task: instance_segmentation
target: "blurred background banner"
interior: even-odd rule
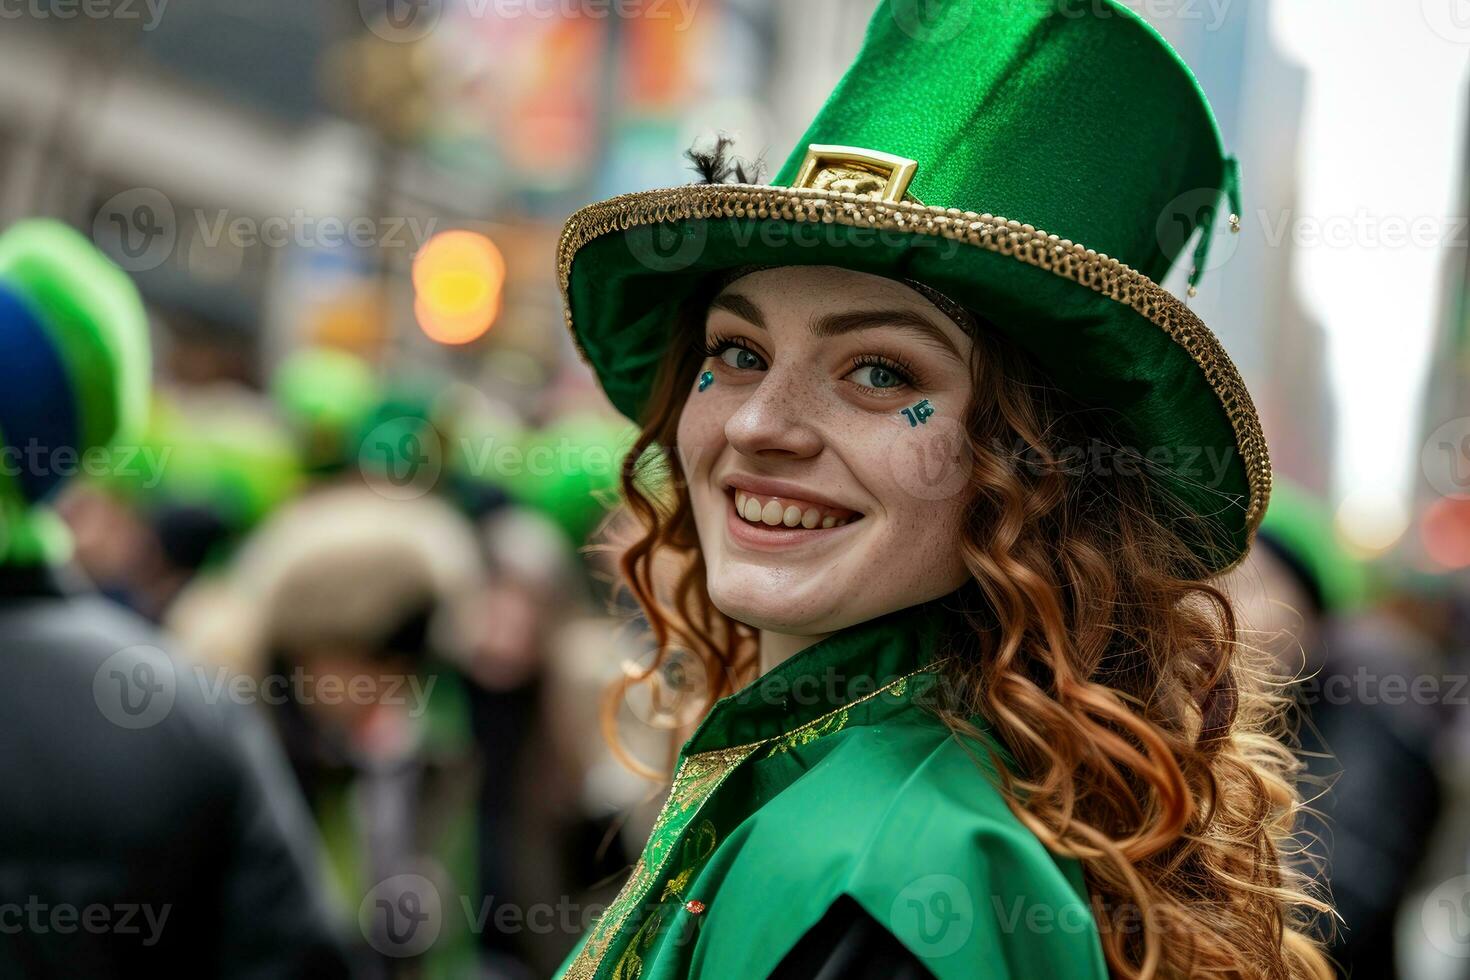
[[[553,258],[562,221],[576,207],[620,193],[694,181],[685,151],[728,133],[738,155],[779,167],[855,53],[877,0],[0,0],[0,230],[37,217],[72,227],[126,273],[141,295],[154,359],[146,425],[82,465],[36,515],[30,547],[68,556],[98,591],[155,624],[177,646],[180,679],[264,711],[321,837],[318,876],[359,976],[547,976],[608,899],[645,837],[661,796],[605,747],[597,716],[606,683],[642,663],[648,648],[600,544],[635,430],[611,410],[566,337]],[[1470,5],[1460,0],[1127,0],[1193,67],[1241,169],[1240,232],[1219,221],[1193,307],[1231,350],[1256,400],[1282,482],[1258,555],[1232,581],[1262,645],[1283,634],[1282,670],[1314,675],[1323,686],[1301,706],[1322,759],[1324,830],[1355,856],[1339,884],[1359,928],[1337,951],[1361,976],[1470,977],[1470,692],[1460,692],[1470,640],[1470,181],[1466,178]],[[700,679],[676,663],[667,672],[668,703],[622,703],[626,740],[658,765],[666,731],[699,706]],[[893,0],[908,29],[924,31],[943,2],[982,17],[1017,3],[1052,3],[1069,16],[1117,16],[1104,0]],[[429,915],[434,938],[404,940],[380,909]],[[1211,200],[1201,192],[1158,216],[1165,240]],[[1432,681],[1433,693],[1387,706],[1390,679]],[[1185,297],[1187,261],[1163,285]],[[1334,701],[1325,693],[1338,676],[1352,693]]]

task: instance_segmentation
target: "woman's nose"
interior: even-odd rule
[[[815,456],[822,450],[822,439],[813,424],[814,407],[811,402],[814,381],[774,369],[768,371],[746,400],[728,419],[725,429],[727,440],[734,449],[744,455],[755,457],[785,456],[800,458]]]

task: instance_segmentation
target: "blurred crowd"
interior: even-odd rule
[[[629,824],[623,808],[642,802],[653,786],[619,766],[602,746],[597,705],[619,653],[634,656],[624,623],[610,613],[612,569],[582,550],[616,495],[621,462],[635,434],[623,424],[549,391],[531,410],[495,401],[444,376],[384,377],[353,354],[325,348],[299,351],[279,366],[263,393],[225,382],[158,392],[139,458],[168,462],[125,479],[85,480],[62,498],[58,509],[75,531],[77,563],[99,590],[162,626],[196,662],[194,675],[214,690],[231,685],[268,714],[322,836],[329,892],[350,921],[372,889],[434,887],[445,928],[413,975],[467,977],[483,962],[494,977],[549,975],[576,936],[604,878],[612,881],[638,851],[651,814]],[[397,975],[398,944],[389,936],[355,935],[364,976]]]
[[[610,682],[647,663],[649,644],[614,567],[619,478],[637,432],[610,409],[564,335],[552,262],[559,222],[574,206],[619,192],[690,181],[682,151],[717,126],[738,133],[740,153],[784,152],[850,59],[871,0],[743,0],[615,5],[192,0],[189,5],[39,3],[0,10],[0,856],[0,976],[474,978],[548,977],[619,888],[664,799],[656,773],[701,705],[699,678],[670,663],[660,704],[608,694]],[[1253,219],[1234,262],[1199,294],[1260,401],[1278,472],[1319,476],[1310,488],[1280,478],[1251,557],[1223,580],[1243,633],[1294,710],[1282,738],[1300,749],[1309,814],[1295,862],[1338,911],[1321,924],[1345,978],[1470,979],[1470,480],[1426,488],[1415,469],[1412,506],[1384,540],[1369,539],[1323,496],[1334,444],[1395,473],[1410,466],[1343,421],[1351,413],[1464,414],[1469,272],[1463,249],[1430,256],[1454,291],[1427,381],[1402,352],[1434,334],[1401,306],[1438,297],[1394,271],[1395,289],[1327,278],[1312,265],[1352,250],[1309,248],[1281,229],[1299,205],[1297,131],[1338,117],[1304,109],[1310,60],[1282,45],[1283,11],[1299,9],[1296,43],[1345,62],[1320,90],[1440,79],[1422,59],[1413,71],[1366,72],[1354,45],[1379,46],[1378,32],[1337,16],[1274,0],[1220,7],[1220,22],[1196,22],[1180,3],[1154,18],[1197,71],[1243,161]],[[1452,131],[1424,114],[1450,102],[1385,87],[1383,117],[1407,118],[1414,147]],[[1362,326],[1366,384],[1327,375],[1328,352]],[[1390,188],[1439,186],[1404,163],[1364,159]],[[1361,154],[1392,140],[1360,138],[1369,110],[1354,102],[1347,136]],[[1356,207],[1368,199],[1335,152],[1321,154]],[[1413,160],[1438,162],[1464,187],[1463,161],[1429,149]],[[1373,201],[1384,213],[1439,213],[1439,206]],[[366,244],[332,230],[371,224]],[[1470,460],[1469,438],[1453,445],[1452,464]],[[73,5],[112,13],[64,17]]]
[[[317,348],[296,353],[275,372],[266,393],[223,382],[157,392],[138,467],[121,467],[66,492],[57,508],[75,532],[77,565],[101,592],[162,626],[194,661],[179,675],[258,706],[268,715],[321,834],[329,894],[350,921],[373,888],[433,884],[446,928],[417,969],[427,976],[465,977],[482,960],[504,976],[545,976],[576,933],[550,924],[471,929],[500,910],[551,909],[625,867],[639,827],[624,828],[617,812],[649,789],[633,776],[620,776],[598,745],[597,702],[620,626],[605,614],[611,576],[577,553],[600,518],[632,434],[612,420],[549,399],[531,418],[440,377],[386,378],[348,352]],[[395,941],[357,936],[363,976],[394,975]]]
[[[600,733],[603,688],[640,648],[618,606],[611,566],[588,542],[606,518],[634,432],[604,410],[589,409],[578,385],[543,384],[519,402],[498,401],[448,375],[391,373],[339,347],[298,349],[258,387],[223,378],[150,385],[142,306],[124,277],[75,233],[53,222],[30,222],[0,238],[0,301],[15,291],[15,306],[0,305],[0,336],[16,359],[4,369],[7,478],[0,492],[7,518],[0,582],[0,638],[25,656],[12,693],[45,718],[7,717],[7,735],[48,743],[43,755],[0,759],[17,791],[37,780],[12,848],[22,867],[60,846],[47,822],[59,818],[92,832],[48,787],[38,757],[71,771],[79,733],[101,718],[97,754],[130,771],[173,750],[129,741],[130,729],[159,734],[189,709],[246,733],[260,719],[292,780],[244,777],[263,805],[245,824],[304,806],[316,830],[284,819],[272,846],[300,850],[292,863],[260,851],[239,860],[252,875],[300,877],[275,913],[284,929],[241,930],[265,945],[228,963],[235,976],[339,975],[290,948],[319,921],[318,947],[336,948],[352,977],[546,977],[609,899],[652,824],[655,786],[614,759]],[[136,810],[144,837],[171,837],[174,819],[225,842],[235,832],[182,802],[172,815],[134,774],[76,776],[98,805]],[[80,963],[37,939],[0,954],[0,972],[7,976]],[[34,888],[41,907],[68,893],[49,864],[30,884],[4,880],[13,866],[0,860],[0,891]],[[45,418],[80,418],[73,465],[58,464]],[[138,387],[147,404],[130,433],[120,410],[89,416]],[[668,748],[653,725],[624,725],[651,761]],[[90,675],[84,704],[53,671],[73,660]],[[72,376],[26,380],[37,362],[54,357]],[[89,622],[92,639],[56,637],[46,624]],[[267,914],[254,901],[214,910],[215,919]],[[218,949],[199,938],[208,976],[227,968]],[[9,459],[28,445],[45,446],[48,463]],[[130,975],[125,955],[97,976]],[[94,596],[129,621],[85,605]],[[186,770],[167,780],[175,791],[192,781]],[[75,362],[58,348],[91,344]],[[57,340],[83,323],[86,341]],[[84,651],[99,647],[110,656],[91,665]],[[39,706],[37,688],[60,696]],[[21,549],[21,529],[37,542]]]
[[[282,927],[246,929],[231,941],[269,947],[230,956],[239,976],[536,977],[549,975],[619,884],[650,826],[662,789],[609,747],[604,722],[610,716],[624,748],[653,768],[667,763],[678,707],[604,702],[608,683],[648,649],[628,600],[617,588],[610,527],[634,430],[588,400],[584,384],[545,365],[544,381],[500,398],[449,374],[397,371],[335,346],[298,348],[256,386],[225,377],[147,384],[134,437],[76,441],[89,466],[27,468],[1,498],[11,519],[0,591],[0,635],[21,650],[49,635],[32,603],[51,595],[59,621],[90,622],[104,658],[80,676],[90,700],[37,701],[31,691],[65,688],[58,678],[26,680],[27,663],[43,671],[54,650],[18,660],[13,707],[36,716],[11,733],[47,740],[47,725],[95,742],[99,766],[128,770],[121,785],[100,773],[78,777],[99,806],[129,808],[144,839],[160,832],[178,847],[167,813],[221,845],[237,822],[257,828],[189,873],[300,878],[230,885],[248,897],[187,925],[191,956],[220,955],[205,937],[268,900]],[[1251,555],[1219,583],[1235,602],[1241,632],[1293,707],[1281,737],[1299,749],[1311,812],[1299,829],[1296,865],[1338,909],[1322,926],[1345,977],[1461,977],[1470,963],[1470,766],[1470,591],[1459,576],[1416,572],[1402,562],[1364,562],[1341,547],[1326,504],[1281,478]],[[76,386],[29,380],[57,335],[36,328],[57,310],[96,326],[133,304],[137,322],[87,335],[99,364],[92,401],[116,399],[147,364],[145,330],[132,286],[79,236],[55,223],[35,222],[0,236],[0,330],[15,357],[0,412],[11,447],[37,442],[21,427],[96,411]],[[238,775],[259,799],[253,816],[201,822],[197,803],[173,802],[135,771],[169,755],[126,742],[133,729],[165,731],[191,710],[258,746]],[[73,767],[71,736],[54,736],[39,759],[0,761],[47,801],[13,845],[25,854],[65,838],[37,814],[62,814],[45,767]],[[58,950],[34,935],[0,956],[0,966],[53,965]],[[1470,539],[1470,502],[1445,500],[1435,540]],[[181,792],[218,761],[182,758],[157,777]],[[44,910],[54,868],[31,883]],[[62,587],[38,588],[33,568],[54,572]],[[669,676],[667,688],[696,696],[691,679]],[[97,300],[93,273],[116,293]],[[103,956],[128,943],[112,934]]]

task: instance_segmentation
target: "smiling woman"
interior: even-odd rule
[[[676,433],[713,604],[734,620],[762,628],[762,666],[835,630],[954,591],[969,577],[956,543],[967,501],[960,493],[937,500],[911,491],[913,461],[927,459],[946,467],[957,462],[956,426],[942,423],[960,417],[971,398],[970,341],[965,332],[914,289],[896,281],[840,268],[816,266],[760,270],[733,281],[712,301],[699,347],[717,381],[703,396],[686,402]],[[935,410],[923,426],[911,426],[901,411],[924,398]]]
[[[620,554],[622,575],[652,628],[655,662],[613,691],[697,677],[698,712],[670,726],[676,757],[668,799],[624,888],[565,963],[566,978],[924,977],[958,978],[1325,978],[1330,972],[1304,920],[1321,909],[1283,859],[1297,811],[1293,757],[1271,736],[1280,719],[1260,664],[1238,643],[1232,606],[1210,580],[1245,555],[1271,486],[1269,464],[1250,397],[1212,333],[1156,282],[1179,253],[1154,237],[1156,215],[1201,186],[1235,198],[1235,178],[1203,94],[1167,45],[1123,6],[1106,1],[1083,15],[1044,5],[991,5],[951,32],[952,3],[920,32],[899,6],[880,5],[857,61],[772,185],[710,183],[612,199],[571,216],[558,253],[569,326],[609,397],[643,427],[622,483],[638,533]],[[1089,234],[1132,264],[993,213],[1001,207],[1053,231]],[[1207,246],[1212,208],[1177,215]],[[700,168],[714,182],[730,172],[722,143]],[[654,230],[679,244],[673,257],[649,248]],[[1218,473],[1194,468],[1202,453],[1228,461]]]

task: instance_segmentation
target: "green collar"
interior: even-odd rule
[[[681,750],[683,756],[753,743],[780,736],[870,695],[896,679],[912,673],[950,653],[949,635],[962,621],[961,591],[843,629],[790,657],[742,689],[718,701]]]

